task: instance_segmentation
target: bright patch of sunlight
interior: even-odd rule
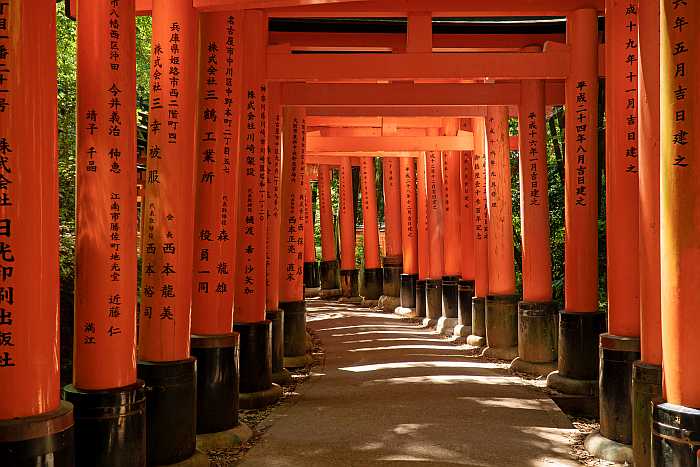
[[[362,384],[368,386],[382,384],[394,385],[403,384],[427,384],[446,385],[470,383],[474,384],[493,385],[521,385],[519,378],[511,377],[479,376],[459,375],[428,375],[424,376],[400,377],[372,380]]]
[[[435,361],[427,361],[423,362],[398,362],[384,363],[338,368],[341,370],[353,372],[364,372],[395,369],[420,368],[481,368],[494,369],[499,368],[497,364],[484,362],[475,362]]]

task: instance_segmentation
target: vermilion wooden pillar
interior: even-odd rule
[[[632,374],[633,442],[634,464],[641,467],[651,467],[651,401],[662,398],[662,379],[661,375],[662,353],[661,337],[659,225],[660,219],[659,192],[660,188],[659,101],[660,74],[659,67],[660,40],[659,35],[659,0],[650,0],[639,5],[638,22],[639,26],[638,99],[638,128],[639,150],[638,159],[639,197],[640,344],[641,360],[634,363]]]
[[[284,367],[301,367],[308,363],[305,348],[306,341],[304,291],[304,266],[306,198],[306,183],[304,158],[306,133],[305,126],[305,115],[303,109],[295,108],[285,108],[283,122],[283,151],[281,173],[282,186],[281,199],[280,261],[279,268],[280,296],[280,307],[284,312]]]
[[[444,151],[442,159],[442,172],[444,220],[444,268],[442,280],[442,316],[438,323],[437,330],[443,334],[453,334],[454,327],[458,324],[459,308],[459,282],[461,275],[461,262],[462,258],[461,249],[461,199],[462,195],[460,181],[460,171],[462,164],[462,153],[458,151]],[[451,119],[446,132],[446,136],[457,136],[457,120]]]
[[[318,270],[318,265],[316,259],[316,251],[314,235],[315,213],[311,182],[310,180],[306,182],[304,193],[305,198],[304,231],[304,278],[305,296],[318,296],[320,288],[320,280]]]
[[[340,282],[342,297],[343,300],[359,300],[359,293],[358,272],[355,266],[355,226],[352,187],[352,166],[349,158],[343,158],[340,163],[339,170],[339,209],[340,213],[339,218],[341,243],[340,266]]]
[[[400,161],[407,157],[383,157],[382,161],[383,173],[383,186],[386,251],[382,261],[383,271],[383,298],[380,298],[380,305],[384,311],[392,312],[400,303],[400,279],[402,271],[402,239],[401,176]]]
[[[461,278],[458,284],[458,324],[453,331],[455,336],[467,337],[471,334],[472,324],[472,300],[474,295],[475,261],[474,214],[473,163],[473,151],[464,151],[459,154],[459,162],[460,236],[461,253],[460,262],[460,274]],[[472,130],[471,120],[463,119],[460,126],[462,130]]]
[[[612,441],[628,445],[632,444],[632,414],[631,393],[632,363],[639,358],[639,280],[628,280],[639,275],[639,207],[637,111],[638,41],[638,0],[606,0],[606,46],[605,50],[606,72],[606,199],[608,318],[609,333],[600,335],[600,376],[599,380],[600,434],[590,437],[601,440],[600,449],[590,449],[598,457],[607,458],[604,446]],[[632,462],[632,450],[628,448],[629,461]]]
[[[280,308],[280,278],[279,274],[280,262],[280,249],[281,223],[280,205],[282,184],[281,179],[282,137],[283,114],[280,99],[281,87],[280,83],[270,82],[267,88],[267,126],[266,191],[267,207],[266,252],[266,319],[271,322],[272,330],[272,382],[279,385],[288,384],[291,380],[291,375],[284,367],[284,312]]]
[[[5,51],[0,60],[0,154],[3,162],[0,172],[0,230],[3,249],[0,297],[0,332],[4,338],[0,351],[0,456],[10,465],[45,465],[51,461],[57,467],[73,466],[73,413],[71,404],[60,400],[59,390],[60,378],[59,359],[58,187],[56,133],[56,10],[54,2],[26,2],[13,0],[0,5],[0,49]]]
[[[402,266],[403,272],[400,277],[400,312],[414,315],[416,306],[416,282],[418,278],[418,209],[416,193],[416,157],[402,157],[400,161],[399,173],[397,175],[400,188],[401,223],[402,243]]]
[[[519,155],[520,201],[522,243],[522,276],[523,300],[518,305],[518,358],[513,361],[512,368],[545,376],[556,369],[558,328],[557,323],[557,308],[552,302],[552,265],[550,247],[547,156],[545,148],[546,129],[545,122],[545,82],[540,80],[524,80],[520,82],[519,129]],[[523,52],[541,52],[541,46],[524,48]]]
[[[426,282],[430,275],[430,258],[429,235],[429,206],[427,188],[426,165],[426,153],[420,152],[417,161],[417,212],[418,218],[417,227],[418,233],[417,237],[418,251],[418,279],[416,283],[416,313],[417,317],[427,317],[427,311]]]
[[[237,104],[234,85],[241,82],[240,68],[234,69],[234,62],[239,59],[240,17],[227,13],[208,13],[200,15],[199,68],[199,90],[197,110],[198,130],[196,145],[196,195],[193,264],[192,301],[192,328],[191,353],[197,360],[197,434],[222,433],[238,425],[238,357],[239,335],[232,332],[233,318],[233,278],[235,270],[235,244],[231,239],[235,233],[237,153],[240,108]],[[209,238],[201,232],[211,232],[217,239]]]
[[[442,172],[442,153],[438,151],[428,151],[426,155],[426,190],[428,202],[428,244],[430,249],[429,260],[429,278],[426,282],[426,298],[427,306],[426,315],[428,319],[437,320],[442,316],[442,278],[444,274],[444,210]],[[430,128],[427,132],[427,136],[437,136],[441,132],[436,128]]]
[[[80,466],[128,464],[146,466],[145,413],[144,383],[136,379],[136,177],[136,121],[135,8],[133,1],[126,0],[112,6],[109,1],[80,2],[78,14],[82,19],[78,25],[77,192],[76,211],[77,219],[75,321],[74,383],[64,388],[63,397],[76,406],[76,463]],[[105,407],[116,412],[126,411],[127,416],[98,419],[87,414]],[[120,434],[111,443],[114,431]]]
[[[271,382],[272,368],[271,344],[272,340],[271,322],[265,319],[266,303],[266,253],[267,207],[266,184],[267,131],[268,110],[266,74],[267,16],[260,10],[246,10],[241,16],[241,53],[237,64],[242,70],[241,87],[235,87],[241,109],[239,124],[238,153],[239,162],[237,190],[236,229],[234,233],[236,240],[236,263],[234,279],[234,330],[240,334],[240,404],[242,408],[258,407],[277,401],[281,394],[281,388]]]
[[[598,335],[606,330],[605,314],[598,311],[598,182],[598,25],[597,12],[590,8],[573,11],[567,18],[567,41],[571,55],[571,70],[566,82],[566,107],[567,111],[565,139],[566,152],[565,205],[565,309],[560,314],[558,357],[558,371],[548,376],[548,386],[565,392],[578,391],[584,394],[592,394],[597,383],[598,367]]]
[[[319,208],[321,235],[321,251],[322,259],[320,265],[321,291],[321,297],[328,298],[339,295],[339,277],[338,275],[339,265],[336,252],[336,246],[334,230],[334,226],[333,209],[331,201],[331,166],[320,163],[318,181]]]
[[[190,357],[190,313],[192,289],[195,178],[195,139],[197,104],[197,60],[198,28],[196,12],[189,1],[154,0],[153,5],[153,22],[148,150],[142,240],[141,299],[140,307],[138,375],[147,383],[147,436],[149,463],[168,464],[179,462],[195,455],[196,408],[195,359]],[[182,422],[173,427],[171,420],[174,412],[182,413]],[[148,388],[160,387],[168,380],[168,391],[153,391]],[[215,233],[211,232],[212,241],[219,241]],[[174,373],[177,385],[170,386]]]
[[[381,266],[379,252],[379,239],[377,205],[375,177],[375,159],[370,157],[362,157],[360,163],[363,217],[364,264],[362,284],[360,294],[366,301],[371,302],[377,301],[380,297],[383,289],[382,284],[383,273]]]
[[[486,336],[489,355],[497,356],[504,359],[511,359],[517,357],[517,304],[518,298],[515,293],[514,251],[512,235],[512,207],[510,169],[510,156],[508,126],[508,108],[501,106],[494,106],[487,109],[486,126],[488,143],[487,174],[487,192],[489,235],[488,249],[489,293],[486,304]]]
[[[661,235],[661,302],[664,388],[667,403],[657,405],[654,409],[652,455],[654,466],[694,465],[700,457],[698,434],[700,425],[700,371],[696,357],[700,349],[696,328],[689,323],[696,323],[700,304],[700,290],[696,280],[700,275],[700,236],[697,231],[700,220],[699,186],[700,168],[698,161],[700,146],[695,138],[700,132],[700,102],[697,84],[700,77],[700,33],[699,29],[700,7],[699,2],[664,0],[661,4],[660,68],[661,72],[660,107],[661,177],[660,181]]]
[[[481,118],[472,119],[472,126],[474,137],[473,166],[473,191],[474,249],[475,277],[474,296],[472,300],[472,327],[471,334],[468,338],[468,344],[481,347],[485,344],[486,331],[485,316],[486,299],[489,292],[489,278],[488,247],[489,231],[486,176],[487,164],[487,148],[485,120]]]

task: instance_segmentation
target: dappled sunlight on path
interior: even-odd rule
[[[312,300],[307,302],[309,325],[321,340],[325,353],[324,365],[314,369],[315,378],[300,388],[301,396],[296,404],[279,409],[273,414],[269,431],[241,462],[246,466],[335,466],[404,465],[525,466],[574,466],[579,464],[570,459],[568,440],[573,430],[568,420],[550,399],[504,369],[504,365],[483,360],[471,355],[472,349],[467,346],[458,346],[441,337],[432,330],[394,315],[374,312],[359,306]]]

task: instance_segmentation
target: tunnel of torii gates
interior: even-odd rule
[[[239,427],[238,409],[261,407],[277,401],[288,370],[308,364],[304,291],[342,300],[379,300],[383,309],[436,322],[439,331],[465,337],[489,356],[511,360],[518,371],[548,376],[547,383],[574,409],[586,412],[599,407],[601,425],[595,446],[613,442],[639,465],[696,466],[700,441],[700,339],[696,338],[700,296],[700,164],[694,136],[699,133],[700,2],[694,0],[422,1],[252,0],[97,0],[68,4],[68,13],[77,18],[77,218],[74,379],[71,385],[59,388],[57,118],[55,1],[2,0],[0,8],[0,464],[15,466],[138,466],[198,462],[197,442],[221,442]],[[545,135],[552,106],[565,107],[565,303],[562,311],[553,305]],[[135,69],[135,17],[138,13],[153,15],[150,104],[144,193],[138,228]],[[599,123],[605,110],[608,310],[600,310],[598,294]],[[509,150],[518,150],[522,231],[522,297],[516,295]],[[359,165],[364,247],[363,270],[355,268],[355,225],[352,171]],[[382,158],[386,244],[380,257],[374,158]],[[318,269],[313,239],[311,180],[317,180],[322,254]],[[321,18],[354,18],[355,31],[303,30]],[[339,178],[339,243],[335,237],[331,192],[332,177]],[[368,18],[393,18],[400,27],[385,32]],[[440,31],[438,18],[470,18]],[[519,137],[509,137],[508,118],[518,117]],[[523,17],[518,26],[497,19]]]

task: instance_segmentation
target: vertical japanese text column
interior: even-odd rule
[[[340,271],[340,283],[342,296],[345,298],[359,297],[358,272],[355,266],[355,227],[352,186],[352,165],[349,157],[344,157],[340,160],[339,173],[339,198],[341,250]]]
[[[383,274],[381,267],[379,253],[379,240],[376,187],[375,182],[375,159],[371,157],[362,157],[360,162],[363,218],[364,263],[362,287],[360,294],[366,300],[374,301],[380,298],[383,288],[382,284]]]
[[[272,335],[271,322],[265,319],[266,299],[266,256],[267,204],[266,167],[267,145],[266,135],[268,112],[266,74],[267,18],[263,11],[247,10],[241,15],[241,58],[238,65],[242,67],[242,81],[239,91],[240,113],[238,147],[239,153],[236,223],[236,272],[234,278],[234,330],[240,334],[240,404],[243,409],[269,404],[279,398],[279,387],[272,384],[272,355],[271,351]]]
[[[339,266],[337,258],[333,221],[333,208],[331,202],[331,168],[329,165],[319,164],[318,187],[321,239],[321,259],[320,270],[322,295],[325,295],[324,290],[330,290],[337,291],[339,285],[338,270]]]
[[[154,0],[147,165],[141,255],[142,253],[138,375],[146,382],[147,387],[160,387],[176,371],[178,386],[169,386],[167,391],[147,391],[148,415],[148,443],[149,463],[164,464],[179,462],[193,455],[195,450],[195,361],[190,356],[190,313],[192,285],[195,180],[195,148],[197,101],[197,48],[198,28],[196,12],[187,0]],[[173,412],[182,412],[182,423],[173,426],[170,422]]]
[[[136,240],[136,102],[135,5],[133,0],[81,2],[78,7],[77,75],[78,79],[77,120],[77,189],[76,212],[77,221],[76,262],[74,382],[64,388],[64,398],[74,404],[79,415],[95,410],[94,390],[105,395],[99,407],[106,403],[118,413],[125,409],[127,417],[105,417],[99,423],[92,416],[76,416],[76,450],[78,465],[111,465],[115,464],[146,465],[146,447],[143,428],[145,421],[145,396],[142,382],[136,380],[136,277],[137,273]],[[110,435],[119,425],[124,427],[116,443],[109,443]],[[110,446],[104,450],[96,446]]]
[[[418,278],[418,210],[416,195],[416,162],[418,158],[413,154],[408,157],[401,157],[398,175],[400,188],[401,223],[402,243],[402,273],[400,277],[400,307],[408,309],[411,314],[416,307],[416,282]]]
[[[522,273],[523,299],[518,305],[518,350],[519,358],[513,365],[534,368],[543,375],[556,370],[558,328],[557,319],[558,310],[552,301],[552,290],[548,190],[548,173],[546,148],[545,103],[545,83],[541,80],[522,80],[520,84],[520,100],[518,112],[520,197],[521,229],[522,233]],[[523,49],[522,53],[541,53],[541,46],[531,46]]]
[[[638,142],[639,224],[639,264],[640,346],[641,360],[634,363],[632,374],[633,440],[634,464],[641,467],[651,467],[651,401],[662,397],[662,363],[660,285],[660,244],[659,229],[660,215],[659,194],[660,186],[659,101],[660,75],[659,66],[660,43],[659,31],[660,0],[649,0],[639,6],[638,23],[639,60],[638,65]]]
[[[52,457],[57,467],[73,466],[72,437],[73,414],[71,404],[61,403],[59,392],[59,270],[57,142],[56,137],[56,2],[28,2],[20,0],[0,1],[0,350],[0,448],[0,457],[16,465],[41,465],[46,457]],[[29,453],[36,445],[37,432],[42,433],[42,446],[49,446],[35,453]]]
[[[663,346],[663,375],[666,403],[654,407],[652,453],[655,465],[694,465],[700,456],[697,429],[700,424],[700,369],[697,364],[697,357],[700,347],[695,325],[700,307],[700,289],[696,280],[700,275],[700,237],[698,229],[700,222],[700,164],[699,160],[700,148],[697,138],[700,133],[700,96],[697,84],[700,77],[700,3],[684,0],[664,0],[661,4],[660,66],[661,74],[660,100],[661,142],[660,185],[661,231],[660,235],[662,340]]]
[[[598,335],[605,330],[605,315],[598,312],[598,84],[598,23],[597,12],[591,8],[573,11],[567,18],[567,42],[570,52],[570,71],[565,84],[566,129],[565,134],[565,247],[565,302],[564,311],[560,313],[558,352],[558,372],[548,377],[548,386],[568,392],[565,384],[573,380],[579,380],[592,387],[597,385],[598,365]]]
[[[204,13],[200,15],[199,66],[199,90],[197,110],[198,126],[196,145],[196,196],[193,257],[191,355],[197,358],[197,434],[227,431],[238,424],[238,395],[237,374],[238,334],[232,333],[233,315],[233,286],[235,246],[232,238],[235,232],[235,191],[237,147],[239,126],[236,87],[240,82],[239,68],[234,66],[239,59],[240,17],[227,13]]]
[[[460,171],[462,163],[462,151],[444,151],[442,161],[443,202],[444,216],[444,251],[450,253],[444,255],[444,267],[442,281],[442,314],[443,319],[438,328],[441,333],[451,333],[457,324],[459,313],[459,281],[461,277],[461,262],[462,258],[461,249],[461,198]],[[459,121],[455,119],[448,119],[445,128],[445,135],[450,136],[456,136],[459,129]]]
[[[632,444],[632,414],[631,393],[632,363],[640,357],[639,338],[640,315],[639,306],[639,280],[628,280],[639,275],[639,201],[637,113],[638,59],[638,0],[606,0],[605,62],[606,66],[606,156],[606,215],[608,314],[609,332],[600,336],[600,371],[599,388],[601,435],[616,442]]]
[[[427,305],[426,314],[427,318],[437,320],[442,316],[442,278],[444,271],[444,246],[443,242],[444,236],[444,215],[442,171],[442,153],[438,151],[427,151],[426,156],[426,188],[428,203],[428,213],[429,227],[428,234],[430,254],[429,259],[429,278],[426,282],[426,301]],[[429,128],[426,136],[440,136],[440,130],[436,128]]]
[[[471,120],[474,138],[473,165],[473,208],[474,230],[474,252],[475,274],[474,296],[472,300],[472,333],[468,338],[472,345],[482,346],[485,342],[486,331],[485,326],[485,311],[486,301],[489,291],[488,236],[489,227],[486,191],[487,148],[485,119],[481,118],[476,118]]]
[[[305,119],[303,109],[286,107],[284,111],[283,126],[283,151],[281,171],[282,188],[281,193],[281,210],[282,226],[280,238],[280,262],[279,269],[280,291],[280,307],[284,312],[284,367],[303,367],[307,362],[305,351],[305,336],[304,265],[306,200],[305,153]]]
[[[474,208],[473,171],[473,150],[460,152],[459,180],[460,230],[461,256],[460,261],[460,278],[458,292],[459,297],[458,312],[458,325],[455,329],[455,335],[466,337],[471,334],[472,318],[472,301],[474,294],[476,268],[475,263]],[[461,119],[460,128],[465,131],[471,131],[474,137],[473,127],[469,119]]]

